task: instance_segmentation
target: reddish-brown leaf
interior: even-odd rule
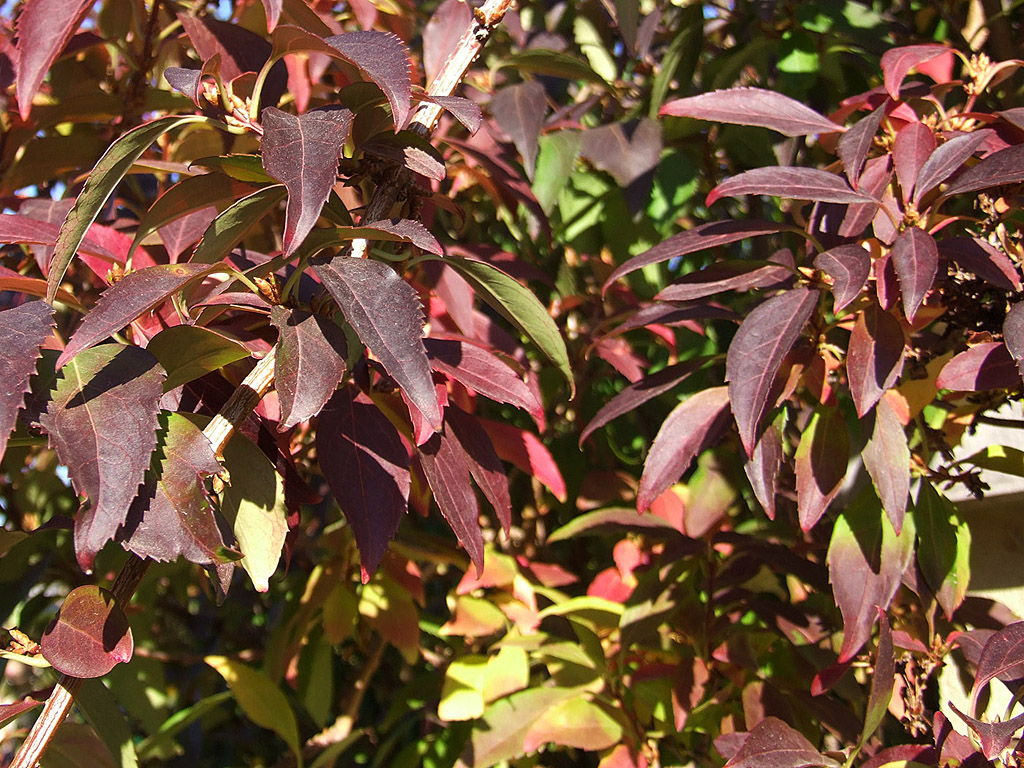
[[[455,48],[462,34],[472,23],[472,12],[469,6],[460,0],[446,0],[439,5],[423,28],[423,65],[428,81],[432,82],[441,68],[446,58]]]
[[[1002,722],[985,722],[964,714],[952,702],[948,702],[950,707],[970,728],[976,736],[981,746],[981,750],[987,760],[997,760],[1005,751],[1009,749],[1014,736],[1024,725],[1024,713],[1009,720]]]
[[[532,476],[548,488],[555,497],[564,502],[567,496],[565,483],[557,464],[549,451],[535,434],[506,423],[482,419],[477,419],[490,438],[499,457]]]
[[[847,177],[856,188],[863,168],[886,110],[886,104],[882,104],[866,117],[862,118],[845,132],[839,139],[837,145],[837,153],[846,171]]]
[[[775,717],[766,717],[748,733],[740,748],[726,764],[725,768],[812,768],[822,766],[837,768],[839,764],[833,760],[820,754],[802,734]]]
[[[262,0],[264,6],[267,23],[267,27],[268,31],[273,32],[277,24],[281,14],[283,0]]]
[[[808,531],[817,523],[841,488],[849,459],[849,438],[845,421],[837,408],[821,408],[813,416],[810,423],[803,433],[795,455],[795,464],[799,519],[802,530]]]
[[[411,101],[411,81],[408,49],[399,37],[390,33],[375,31],[360,31],[325,37],[325,42],[339,52],[382,90],[390,105],[396,129],[403,128],[409,113]]]
[[[36,368],[36,362],[40,355],[40,348],[53,329],[53,309],[43,301],[31,301],[16,307],[0,312],[0,361],[0,415],[0,458],[3,457],[9,437],[16,424],[18,412],[23,403],[25,394],[29,391],[29,381]]]
[[[42,701],[30,698],[26,698],[14,703],[0,705],[0,726],[2,726],[43,703]]]
[[[860,245],[850,244],[833,248],[818,255],[814,260],[814,266],[829,275],[833,279],[834,312],[838,313],[860,295],[870,274],[871,262],[869,253]]]
[[[892,177],[892,169],[891,154],[868,159],[858,180],[858,189],[878,200],[885,193]],[[848,205],[846,212],[838,229],[838,234],[844,237],[860,238],[866,228],[880,211],[877,202],[857,203]]]
[[[721,292],[731,290],[745,291],[755,288],[774,287],[792,277],[792,270],[780,265],[761,261],[746,261],[732,260],[713,264],[701,270],[687,274],[671,285],[661,290],[655,298],[662,301],[685,301],[698,299]]]
[[[910,488],[910,453],[906,436],[902,425],[886,399],[882,398],[866,421],[870,424],[871,434],[862,452],[863,462],[872,480],[879,498],[897,534],[901,532]]]
[[[983,391],[993,389],[1015,387],[1020,385],[1021,375],[1011,354],[1002,342],[984,342],[958,354],[945,365],[936,380],[936,386],[941,389],[947,389],[959,391]]]
[[[920,168],[914,188],[913,200],[917,205],[923,196],[944,181],[958,169],[972,156],[992,132],[987,129],[977,131],[952,138],[936,148]]]
[[[6,243],[29,243],[40,244],[52,247],[56,244],[60,231],[60,223],[54,224],[24,215],[14,214],[0,214],[0,240]],[[94,239],[91,233],[86,235],[78,247],[78,251],[113,263],[120,260],[115,254]]]
[[[755,88],[734,88],[671,101],[660,107],[659,114],[735,124],[766,127],[788,136],[798,136],[840,132],[845,129],[798,101],[779,93]]]
[[[982,690],[992,680],[1015,681],[1024,678],[1024,622],[1016,622],[1005,627],[991,636],[985,644],[978,660],[976,673],[971,695],[972,712]]]
[[[930,234],[917,227],[909,227],[898,236],[891,249],[891,259],[899,281],[905,316],[912,322],[926,295],[933,285],[938,269],[938,252],[936,242]]]
[[[1019,370],[1024,377],[1024,302],[1018,302],[1013,305],[1007,313],[1003,325],[1004,342],[1011,356],[1016,363]]]
[[[661,128],[655,120],[642,119],[629,134],[622,123],[611,123],[582,132],[581,156],[590,162],[597,168],[610,174],[624,190],[640,178],[654,170],[660,161],[662,146]],[[650,191],[648,186],[644,191]]]
[[[881,64],[884,76],[884,83],[886,90],[892,98],[898,100],[900,88],[904,79],[911,69],[948,52],[950,49],[943,46],[930,44],[906,46],[888,50],[882,55]]]
[[[280,432],[317,415],[341,382],[346,370],[347,343],[344,331],[330,319],[297,309],[288,309],[279,305],[272,308],[271,320],[279,333],[275,364],[275,385],[281,405],[281,419],[278,426]]]
[[[22,7],[17,22],[18,41],[17,45],[16,90],[20,117],[27,122],[29,118],[33,100],[47,72],[92,5],[91,0],[27,0]]]
[[[945,195],[956,195],[1008,184],[1015,184],[1024,181],[1024,144],[1016,144],[988,155],[955,179],[946,191]]]
[[[720,183],[708,195],[705,204],[709,206],[723,197],[733,197],[746,194],[775,196],[792,199],[840,203],[878,203],[876,199],[866,192],[853,189],[843,177],[820,169],[792,167],[765,167],[743,172]]]
[[[898,131],[895,138],[892,152],[896,173],[902,192],[902,197],[905,202],[910,200],[921,168],[936,148],[935,133],[922,122],[911,122]]]
[[[80,678],[92,678],[106,675],[116,664],[129,661],[133,653],[133,638],[127,619],[108,591],[97,586],[87,585],[78,587],[67,595],[56,618],[43,635],[40,644],[44,658],[61,673]]]
[[[763,432],[755,445],[753,453],[743,466],[756,498],[764,509],[769,519],[775,520],[776,486],[778,475],[784,456],[781,432],[775,424],[770,424]]]
[[[1019,271],[1011,259],[985,240],[972,237],[949,237],[940,239],[938,246],[940,255],[953,261],[959,266],[973,273],[978,277],[1002,289],[1020,291],[1022,287]]]
[[[761,419],[768,407],[768,394],[782,360],[798,338],[815,307],[819,291],[796,287],[764,302],[751,311],[734,337],[727,353],[726,378],[729,384],[729,398],[743,444],[748,456],[752,455]]]
[[[879,617],[880,629],[874,667],[862,734],[860,744],[866,742],[876,730],[883,720],[890,702],[895,685],[896,663],[892,634],[887,614],[879,608]]]
[[[446,423],[453,429],[453,434],[469,457],[471,475],[492,506],[507,536],[511,525],[511,504],[508,481],[504,468],[488,435],[475,417],[464,412],[456,406],[450,406],[446,410]]]
[[[544,88],[539,82],[531,80],[502,88],[494,94],[489,105],[489,111],[501,129],[513,142],[520,153],[528,177],[532,182],[538,146],[538,138],[548,110],[547,98]]]
[[[886,391],[894,385],[902,370],[905,340],[899,321],[875,303],[871,303],[858,317],[851,336],[846,364],[850,390],[860,418],[868,413]]]

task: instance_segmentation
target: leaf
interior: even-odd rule
[[[432,369],[497,402],[508,403],[523,409],[536,419],[544,417],[543,405],[537,396],[514,370],[493,353],[471,343],[454,339],[428,338],[423,340]]]
[[[653,514],[637,515],[636,509],[623,507],[610,507],[579,515],[550,534],[546,540],[550,543],[567,540],[582,536],[597,535],[621,536],[625,531],[634,531],[657,540],[664,539],[679,540],[680,533],[670,522]]]
[[[982,690],[992,679],[999,679],[1005,682],[1018,681],[1024,677],[1024,622],[1016,622],[1008,625],[991,636],[985,643],[978,659],[976,672],[970,699],[970,711],[976,711],[978,699]]]
[[[734,337],[728,349],[726,363],[726,378],[729,384],[729,398],[743,444],[748,456],[752,455],[761,418],[768,409],[768,394],[783,359],[796,341],[814,310],[818,297],[818,291],[800,287],[787,291],[760,304],[749,313]]]
[[[538,48],[525,49],[506,57],[498,64],[498,68],[503,69],[511,68],[517,72],[528,72],[571,80],[580,80],[608,88],[608,82],[587,63],[573,55],[548,48]]]
[[[967,237],[947,237],[939,241],[939,252],[943,257],[953,260],[959,266],[974,273],[978,277],[1000,288],[1017,291],[1021,290],[1020,274],[1012,260],[994,246],[981,238]]]
[[[625,275],[652,264],[660,263],[692,253],[729,244],[749,238],[781,231],[783,226],[772,222],[753,220],[736,220],[706,223],[677,234],[648,250],[628,260],[616,268],[607,279],[603,287],[605,293],[611,284]]]
[[[861,171],[867,158],[882,120],[885,116],[886,104],[883,103],[866,117],[862,118],[839,137],[837,144],[837,153],[846,171],[847,176],[854,186],[858,186]]]
[[[267,28],[269,32],[273,32],[277,25],[282,11],[283,0],[262,0],[264,6],[267,23]]]
[[[133,639],[128,620],[109,592],[97,586],[87,585],[75,588],[67,595],[55,620],[43,634],[40,644],[44,658],[60,673],[80,678],[100,677],[108,673],[116,664],[129,661],[133,653]]]
[[[418,221],[406,219],[392,219],[370,222],[357,227],[341,227],[337,229],[352,237],[347,239],[361,238],[381,240],[387,240],[410,243],[423,250],[438,256],[443,255],[443,250],[439,243],[424,225]]]
[[[935,149],[920,168],[914,188],[913,200],[916,205],[929,192],[945,180],[964,164],[990,135],[988,130],[984,129],[950,139]]]
[[[478,419],[491,439],[497,453],[500,458],[512,464],[536,479],[548,488],[555,497],[564,502],[567,497],[566,486],[557,464],[546,447],[535,434],[506,423],[482,419]]]
[[[483,687],[486,677],[487,657],[479,654],[467,654],[451,661],[445,671],[444,681],[437,710],[438,718],[450,722],[476,719],[483,715],[485,704],[483,696]]]
[[[4,455],[8,439],[16,424],[18,413],[24,401],[24,397],[30,390],[29,381],[36,368],[36,362],[41,354],[40,349],[53,330],[53,310],[45,302],[32,301],[0,312],[0,336],[3,340],[0,350],[0,393],[0,459]]]
[[[727,387],[722,386],[701,391],[677,405],[665,420],[652,444],[646,460],[637,495],[637,510],[640,514],[648,509],[653,501],[678,480],[700,451],[712,443],[726,426],[728,418],[729,392]]]
[[[708,194],[705,204],[709,206],[723,197],[733,197],[746,194],[767,195],[792,199],[840,203],[878,203],[879,201],[869,194],[853,189],[840,175],[813,168],[781,167],[765,167],[743,172],[720,183]]]
[[[775,717],[766,717],[748,733],[739,750],[726,764],[726,768],[807,768],[821,766],[832,768],[838,768],[838,763],[831,759],[820,754],[804,736]]]
[[[273,210],[285,195],[284,185],[272,185],[260,189],[238,200],[217,216],[207,228],[188,261],[198,264],[212,264],[225,258],[238,243],[244,238],[248,231],[259,223]]]
[[[42,701],[26,697],[19,701],[9,704],[0,705],[0,726],[3,726],[27,712],[42,704]]]
[[[249,358],[249,351],[240,343],[201,326],[178,325],[167,328],[157,334],[147,345],[147,350],[156,357],[167,374],[163,387],[167,392],[236,361]]]
[[[1016,144],[993,153],[984,158],[956,178],[946,191],[945,196],[957,195],[1008,184],[1015,184],[1024,181],[1024,144]]]
[[[469,466],[472,477],[492,506],[507,536],[511,526],[511,504],[508,480],[501,462],[489,437],[476,418],[451,404],[445,411],[446,423],[452,428],[454,438],[458,441],[470,460]]]
[[[902,192],[903,202],[910,201],[920,169],[935,149],[936,145],[935,135],[929,127],[917,120],[907,124],[898,131],[893,142],[892,155],[897,176]]]
[[[503,132],[511,138],[523,159],[523,165],[529,179],[533,181],[538,145],[538,140],[548,109],[547,99],[545,89],[539,82],[531,80],[502,88],[495,93],[489,104],[489,111]]]
[[[896,671],[896,662],[892,634],[888,618],[884,611],[879,610],[880,631],[874,666],[862,733],[859,743],[864,744],[872,736],[884,719],[894,690]]]
[[[817,255],[814,260],[814,267],[823,271],[833,279],[834,312],[838,313],[856,299],[864,288],[870,275],[871,261],[869,253],[859,245],[851,244],[836,247]]]
[[[910,477],[911,457],[905,432],[902,425],[887,400],[883,398],[877,404],[869,420],[871,435],[860,454],[884,509],[898,535],[901,531],[910,489]]]
[[[271,309],[271,321],[279,332],[275,362],[275,385],[281,405],[281,419],[277,429],[282,432],[318,414],[340,384],[346,371],[347,343],[344,331],[330,319],[301,310],[275,306]]]
[[[479,105],[467,98],[456,96],[444,96],[434,95],[424,99],[440,106],[459,121],[471,135],[475,134],[481,126],[483,121],[483,114]]]
[[[769,519],[774,521],[776,509],[776,485],[778,475],[784,456],[781,432],[777,425],[771,423],[763,432],[755,445],[753,453],[743,466],[755,496],[764,509]]]
[[[914,517],[918,530],[917,561],[925,580],[934,593],[947,618],[951,617],[966,595],[970,573],[968,561],[971,535],[967,525],[960,517],[956,507],[929,482],[922,481],[916,504]]]
[[[950,707],[970,728],[972,732],[976,735],[981,746],[981,750],[987,760],[998,760],[1005,751],[1009,749],[1014,735],[1024,724],[1024,713],[1004,722],[987,723],[966,715],[959,711],[953,702],[948,702]]]
[[[138,762],[132,731],[126,719],[126,714],[115,696],[101,680],[89,680],[81,686],[75,696],[76,706],[104,743],[121,768],[137,768]]]
[[[592,128],[581,133],[582,156],[597,168],[610,174],[624,190],[635,182],[652,173],[659,163],[663,146],[660,125],[655,121],[644,117],[628,134],[623,123],[613,123]],[[649,186],[643,190],[646,196]]]
[[[433,83],[448,56],[453,53],[464,31],[471,26],[473,21],[471,8],[458,0],[447,0],[440,4],[423,27],[423,66],[428,82]]]
[[[142,761],[174,749],[173,737],[193,723],[210,714],[225,701],[233,697],[229,691],[224,691],[201,699],[191,706],[177,711],[166,719],[156,732],[146,738],[138,745],[137,753]]]
[[[907,515],[902,531],[897,535],[891,526],[882,519],[883,513],[880,502],[871,488],[867,486],[839,516],[834,526],[827,556],[828,572],[836,603],[842,612],[844,630],[838,663],[845,663],[854,657],[869,638],[879,609],[886,610],[900,585],[902,576],[912,561],[915,536],[914,517]]]
[[[936,388],[970,392],[1019,386],[1021,379],[1020,371],[1003,342],[984,342],[956,355],[943,367],[935,382]]]
[[[523,742],[530,727],[558,702],[580,695],[577,689],[554,687],[536,687],[517,692],[506,698],[499,699],[487,707],[481,720],[472,730],[470,740],[463,755],[463,761],[472,768],[485,768],[524,754]]]
[[[158,450],[153,459],[153,471],[129,510],[126,522],[118,536],[124,547],[138,556],[164,562],[183,557],[194,563],[209,565],[223,561],[225,546],[202,478],[222,471],[210,441],[196,425],[179,414],[164,412],[161,419],[161,432],[158,439]]]
[[[1011,306],[1005,317],[1003,326],[1004,342],[1019,371],[1024,377],[1024,302],[1017,302]]]
[[[326,43],[341,53],[344,58],[359,68],[362,73],[381,88],[390,104],[396,130],[403,127],[410,111],[411,89],[409,54],[405,44],[394,34],[375,31],[360,31],[325,37]]]
[[[524,750],[530,753],[546,743],[590,751],[604,750],[620,742],[623,735],[623,726],[596,703],[585,698],[576,697],[561,702],[550,709],[530,727],[524,740]]]
[[[288,193],[283,241],[283,256],[290,256],[304,239],[316,222],[338,175],[337,161],[350,132],[353,114],[343,107],[334,106],[311,110],[297,117],[272,107],[265,108],[261,115],[264,132],[262,146],[262,165],[270,175],[284,183]]]
[[[570,363],[564,341],[552,318],[533,292],[502,271],[487,263],[473,259],[447,258],[444,263],[455,270],[469,282],[479,296],[534,343],[538,348],[560,371],[570,387],[570,395],[576,391]]]
[[[698,299],[724,291],[735,290],[742,291],[775,286],[792,277],[793,273],[791,269],[774,263],[761,261],[743,261],[733,260],[712,264],[700,270],[686,274],[674,283],[661,290],[654,299],[661,301],[686,301]]]
[[[141,315],[158,307],[171,296],[202,279],[212,270],[209,266],[201,264],[168,264],[151,266],[129,273],[105,290],[94,308],[86,314],[56,363],[59,369],[82,351],[118,332]]]
[[[342,256],[328,261],[313,262],[314,271],[340,307],[346,319],[360,339],[378,359],[435,431],[440,430],[442,418],[422,339],[424,318],[416,290],[385,263]]]
[[[65,46],[92,5],[89,0],[28,0],[21,9],[17,22],[18,41],[17,48],[17,74],[16,91],[20,116],[23,121],[29,120],[33,99],[40,87],[47,72]]]
[[[21,214],[6,214],[0,214],[0,239],[7,243],[27,243],[54,246],[59,236],[61,230],[57,225]],[[112,262],[119,261],[117,256],[87,233],[77,248],[83,253]]]
[[[265,672],[250,667],[238,661],[222,656],[206,656],[204,661],[222,676],[247,718],[260,727],[272,730],[282,738],[292,751],[300,768],[303,763],[296,719],[286,696]]]
[[[858,416],[862,417],[870,411],[886,391],[894,385],[902,370],[905,340],[899,321],[872,301],[858,317],[851,336],[846,364],[850,390],[856,406]]]
[[[898,236],[891,249],[891,259],[899,279],[904,311],[908,321],[912,322],[926,295],[933,285],[938,269],[938,251],[934,238],[926,232],[916,227],[909,227]]]
[[[808,426],[804,430],[795,454],[795,465],[799,519],[802,530],[809,531],[820,519],[841,489],[849,460],[849,438],[845,421],[837,408],[823,407],[815,411]]]
[[[360,553],[364,584],[378,567],[407,507],[411,480],[408,454],[395,427],[367,396],[350,387],[345,387],[335,393],[320,414],[316,436],[317,454],[321,469],[354,534]]]
[[[769,128],[787,136],[799,136],[841,132],[845,129],[801,103],[782,94],[757,88],[732,88],[676,100],[663,104],[658,114],[680,117],[688,117],[710,121]]]
[[[91,505],[80,510],[75,521],[75,552],[80,566],[87,572],[91,571],[95,555],[124,522],[129,506],[143,480],[156,440],[157,419],[164,375],[151,353],[137,347],[109,344],[84,351],[60,371],[52,399],[38,421],[55,447],[61,462],[67,466],[75,490],[88,496]]]
[[[94,167],[75,203],[61,227],[48,275],[47,302],[52,302],[72,259],[82,242],[88,229],[95,220],[110,194],[132,165],[159,137],[176,128],[190,123],[208,122],[208,118],[198,115],[163,117],[137,127],[117,138],[109,147]]]
[[[949,52],[950,49],[944,46],[930,44],[906,46],[887,50],[881,57],[881,66],[883,71],[885,89],[894,100],[900,100],[899,90],[904,79],[911,69]]]

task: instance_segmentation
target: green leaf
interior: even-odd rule
[[[633,530],[655,538],[678,539],[680,534],[674,526],[662,518],[651,514],[638,515],[635,508],[611,507],[598,510],[574,517],[571,521],[552,532],[547,538],[548,544],[587,535],[612,534],[620,537],[627,530]]]
[[[929,483],[922,481],[915,508],[918,539],[917,560],[926,581],[935,593],[937,600],[949,619],[965,597],[970,576],[969,557],[971,536],[968,526],[960,517],[955,505]]]
[[[507,695],[526,688],[529,683],[529,658],[524,648],[507,645],[500,648],[497,654],[488,659],[482,691],[484,701],[489,703]]]
[[[984,448],[959,462],[972,465],[980,469],[993,471],[1008,474],[1019,477],[1024,477],[1024,451],[1010,446],[998,445],[991,445]]]
[[[539,148],[532,187],[535,196],[546,214],[551,215],[560,194],[575,167],[576,160],[579,155],[581,142],[579,132],[574,130],[560,130],[553,133],[541,136],[538,141]]]
[[[69,722],[62,725],[49,743],[47,750],[40,762],[40,768],[118,768],[116,764],[103,742],[88,724]]]
[[[132,165],[159,136],[182,125],[195,122],[212,123],[208,117],[196,115],[164,117],[138,127],[119,137],[106,151],[95,166],[61,228],[50,265],[48,277],[47,301],[52,303],[69,265],[89,227],[93,223],[110,194]]]
[[[606,749],[619,742],[623,734],[622,724],[596,703],[580,696],[560,702],[550,709],[529,729],[524,741],[524,750],[531,752],[540,746],[549,743],[591,751]]]
[[[241,344],[203,327],[180,325],[168,328],[157,334],[147,346],[147,350],[155,356],[168,375],[162,387],[166,392],[231,363],[249,357],[249,351]]]
[[[530,290],[500,270],[484,262],[469,259],[447,258],[443,262],[460,273],[483,299],[531,340],[560,371],[570,386],[570,393],[575,394],[575,385],[565,343],[558,329],[547,310]]]
[[[509,760],[524,754],[523,742],[531,726],[550,709],[561,701],[579,695],[579,690],[574,688],[531,688],[496,701],[485,710],[481,727],[473,730],[471,744],[464,756],[466,763],[473,768],[488,768],[503,760]]]
[[[498,69],[512,68],[519,72],[528,72],[564,78],[570,80],[582,80],[605,86],[609,86],[605,79],[586,63],[568,54],[548,49],[537,48],[526,50],[508,57],[498,65]]]
[[[189,260],[194,263],[214,263],[225,257],[247,232],[269,213],[285,196],[285,185],[276,184],[261,189],[237,201],[216,217],[207,229]]]
[[[139,758],[145,761],[162,754],[172,754],[181,750],[172,739],[180,732],[198,720],[209,714],[232,696],[231,692],[225,691],[202,699],[197,702],[192,706],[176,712],[167,719],[156,733],[142,741],[136,751]]]
[[[75,702],[88,721],[106,745],[117,764],[122,768],[132,768],[139,764],[132,735],[118,701],[100,679],[86,680],[75,697]]]
[[[288,745],[294,754],[300,768],[303,764],[296,719],[287,698],[265,673],[227,657],[211,655],[204,658],[205,662],[221,674],[245,715],[255,724],[276,732]]]
[[[483,690],[486,681],[488,660],[486,656],[475,654],[470,654],[453,660],[447,668],[438,708],[438,715],[442,720],[455,721],[476,719],[483,715],[485,706]]]

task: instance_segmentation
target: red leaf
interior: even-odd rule
[[[853,189],[845,179],[836,174],[813,168],[781,167],[765,167],[743,172],[720,183],[708,195],[705,204],[709,206],[722,197],[732,197],[748,194],[774,196],[793,199],[840,203],[878,203],[876,199],[867,193]]]
[[[934,238],[924,230],[911,226],[899,235],[892,247],[891,258],[899,280],[905,314],[908,320],[912,322],[926,295],[933,285],[938,269],[938,251]]]
[[[939,253],[943,256],[954,261],[959,266],[973,273],[978,277],[1002,289],[1020,291],[1022,286],[1019,272],[1011,259],[988,242],[979,238],[965,237],[942,238],[938,245]]]
[[[320,467],[355,536],[361,559],[364,583],[379,566],[407,508],[411,479],[408,454],[395,427],[367,396],[349,386],[335,393],[319,416],[316,444]]]
[[[171,265],[156,265],[132,272],[105,290],[93,310],[87,313],[57,361],[57,368],[61,367],[82,351],[103,340],[126,326],[139,316],[157,307],[171,296],[212,271],[209,264],[175,264]]]
[[[802,530],[808,531],[817,523],[841,488],[849,459],[849,438],[845,422],[838,408],[822,408],[815,413],[809,425],[804,431],[795,455],[795,463],[799,519]]]
[[[1019,302],[1011,306],[1005,317],[1003,326],[1004,342],[1019,371],[1024,377],[1024,302]]]
[[[646,460],[637,495],[637,512],[642,513],[650,507],[651,503],[680,477],[700,451],[714,441],[727,424],[729,396],[728,388],[723,386],[705,390],[693,395],[675,407],[663,423],[652,444]]]
[[[264,109],[261,116],[264,130],[262,149],[262,164],[268,173],[285,184],[288,194],[283,242],[284,256],[290,256],[303,241],[315,224],[337,178],[337,160],[351,129],[352,113],[347,109],[335,106],[316,109],[297,116],[286,113],[272,107]]]
[[[986,139],[991,135],[991,131],[985,129],[952,138],[935,149],[920,168],[914,188],[913,199],[916,205],[923,196],[944,181],[958,169],[972,156]]]
[[[992,389],[1016,387],[1020,385],[1021,375],[1012,356],[1002,342],[986,342],[974,346],[956,356],[945,365],[936,380],[936,388],[960,391],[983,391]]]
[[[75,489],[89,498],[92,505],[79,511],[75,523],[75,552],[80,565],[85,572],[91,571],[95,555],[124,522],[130,505],[150,463],[150,456],[156,444],[157,419],[164,375],[156,360],[149,352],[137,347],[110,344],[84,351],[60,372],[51,401],[38,421],[55,446],[61,462],[67,466]]]
[[[782,360],[794,344],[814,309],[818,298],[818,291],[800,287],[787,291],[764,302],[751,311],[734,337],[727,353],[726,378],[729,383],[729,398],[743,444],[748,456],[752,455],[761,419],[768,407],[768,394]]]
[[[340,256],[330,261],[314,263],[314,270],[332,296],[338,303],[345,317],[361,340],[380,361],[386,371],[391,375],[436,432],[441,428],[441,412],[422,339],[424,318],[416,291],[389,266],[380,262]]]
[[[808,768],[822,766],[838,768],[838,763],[820,754],[802,734],[775,717],[767,717],[750,731],[739,750],[726,764],[725,768]]]
[[[952,702],[947,702],[951,709],[967,724],[977,737],[981,746],[981,750],[987,760],[997,760],[1009,748],[1015,734],[1024,724],[1024,713],[1004,722],[988,723],[963,714]]]
[[[920,169],[936,148],[936,140],[933,131],[922,122],[911,122],[898,131],[894,141],[892,155],[904,202],[910,200]]]
[[[6,725],[10,721],[18,717],[22,714],[40,705],[42,701],[37,700],[30,698],[27,698],[11,704],[0,705],[0,726]]]
[[[862,417],[870,411],[886,391],[894,385],[902,370],[905,340],[899,321],[876,304],[872,302],[858,317],[851,336],[846,364],[850,390],[856,406],[858,416]]]
[[[456,406],[451,406],[445,410],[446,424],[450,425],[454,435],[470,459],[470,473],[492,506],[507,536],[511,525],[511,504],[508,481],[504,468],[487,433],[476,418],[464,412]]]
[[[603,289],[605,293],[612,283],[625,275],[649,265],[659,263],[691,253],[724,245],[743,240],[748,238],[780,231],[783,226],[772,222],[752,220],[737,220],[702,224],[694,228],[677,234],[637,256],[630,259],[615,269],[605,282]]]
[[[425,139],[412,131],[402,131],[398,133],[382,132],[361,143],[360,148],[362,152],[406,168],[415,173],[436,181],[442,181],[446,176],[445,163],[442,154]]]
[[[32,243],[45,245],[51,247],[55,245],[60,231],[60,225],[39,220],[26,215],[10,214],[0,214],[0,240],[6,243]],[[79,252],[91,255],[112,263],[120,260],[115,254],[87,234],[78,247]]]
[[[904,79],[911,69],[918,65],[931,60],[949,52],[948,48],[938,45],[914,45],[887,50],[881,58],[881,65],[884,75],[884,83],[886,90],[893,99],[900,100],[899,91]]]
[[[273,32],[279,20],[282,10],[282,6],[283,0],[262,0],[264,6],[267,23],[267,28],[269,32]]]
[[[776,484],[778,475],[784,456],[784,452],[781,433],[776,425],[772,424],[765,429],[755,445],[753,453],[743,467],[755,496],[764,509],[769,519],[775,520]]]
[[[375,31],[360,31],[325,37],[325,42],[338,51],[381,89],[390,104],[396,130],[403,127],[409,114],[411,101],[411,82],[408,50],[400,38],[390,33]]]
[[[0,312],[0,339],[4,340],[0,348],[0,395],[0,458],[3,457],[9,437],[16,424],[18,412],[24,402],[24,396],[29,390],[29,381],[36,368],[36,362],[40,355],[40,347],[49,336],[53,327],[53,309],[43,301],[31,301],[16,307]]]
[[[958,177],[945,192],[946,196],[956,195],[1008,184],[1015,184],[1024,181],[1024,144],[1017,144],[998,151],[984,158]]]
[[[489,111],[503,132],[511,139],[522,156],[524,168],[529,179],[533,180],[540,131],[548,110],[545,88],[538,82],[532,80],[503,88],[495,93],[489,104]]]
[[[793,276],[792,270],[782,266],[766,262],[733,260],[712,264],[698,271],[687,274],[671,285],[661,290],[655,298],[662,301],[686,301],[702,298],[719,292],[731,290],[745,291],[754,288],[774,287]]]
[[[910,452],[903,427],[887,400],[883,398],[878,403],[870,417],[871,435],[862,451],[862,458],[885,510],[897,534],[901,532],[910,488]]]
[[[788,136],[797,136],[841,132],[845,129],[796,100],[775,92],[754,88],[734,88],[671,101],[661,107],[659,114],[735,124],[766,127]]]
[[[65,599],[56,619],[43,635],[40,644],[44,658],[60,673],[80,678],[92,678],[104,676],[117,664],[129,661],[133,653],[133,638],[127,619],[108,591],[97,586],[88,585],[78,587],[70,592]]]
[[[814,260],[814,267],[823,271],[833,279],[834,312],[838,313],[860,295],[870,275],[871,261],[869,253],[860,245],[850,244],[833,248],[818,255]]]
[[[847,130],[839,139],[837,143],[837,153],[846,171],[847,176],[854,186],[858,186],[861,171],[867,158],[882,120],[885,114],[886,104],[883,103],[868,116],[860,120]]]
[[[978,660],[976,673],[971,695],[971,711],[975,710],[977,699],[984,688],[992,679],[999,679],[1007,682],[1019,680],[1024,677],[1024,622],[1016,622],[1005,627],[990,637],[985,644]]]
[[[275,385],[281,405],[281,418],[277,430],[283,431],[318,414],[341,382],[346,370],[347,343],[344,331],[330,319],[300,310],[274,306],[271,311],[271,320],[279,333],[275,365]]]
[[[32,102],[48,70],[93,4],[90,0],[26,0],[18,17],[17,26],[18,37],[17,52],[17,72],[16,91],[21,119],[28,121],[31,110]]]
[[[871,158],[865,164],[863,173],[858,180],[858,189],[877,200],[886,192],[892,177],[891,156],[887,155]],[[860,238],[865,229],[877,215],[883,215],[876,202],[869,203],[857,203],[849,205],[837,233],[844,237]]]
[[[536,435],[505,423],[482,419],[478,420],[490,437],[499,457],[534,477],[549,489],[554,496],[563,502],[567,499],[566,487],[557,464],[547,449]]]

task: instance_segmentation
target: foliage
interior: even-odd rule
[[[189,762],[201,765],[654,766],[1015,765],[1014,738],[1024,724],[1012,701],[993,719],[1003,686],[1018,693],[1024,656],[1019,604],[983,599],[984,542],[1000,538],[997,523],[952,498],[985,497],[992,471],[1024,476],[1020,449],[996,445],[965,454],[961,440],[1019,394],[1024,366],[1020,192],[1024,174],[1021,66],[1009,44],[1022,26],[1011,11],[978,19],[984,4],[692,4],[657,2],[522,3],[499,20],[462,2],[183,2],[22,0],[0,35],[2,193],[0,291],[0,578],[4,583],[3,760],[12,759],[55,679],[89,678],[76,696],[84,720],[59,728],[42,765]],[[446,81],[464,51],[488,39],[476,65]],[[150,564],[129,605],[124,581],[143,559]],[[1019,589],[1024,575],[1008,564],[998,586]]]

